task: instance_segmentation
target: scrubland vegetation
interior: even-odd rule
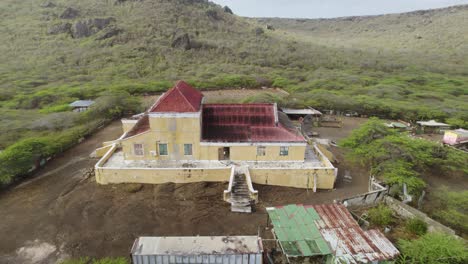
[[[414,196],[413,200],[416,201],[426,187],[426,183],[420,175],[430,172],[437,174],[441,177],[447,177],[457,174],[464,175],[461,180],[465,180],[468,173],[468,154],[462,151],[447,147],[435,142],[410,137],[407,133],[401,133],[390,129],[384,125],[383,121],[377,118],[372,118],[358,129],[354,130],[349,137],[341,141],[340,145],[348,149],[347,158],[357,163],[363,164],[369,168],[372,175],[383,181],[390,186],[397,187],[392,190],[402,190],[402,185],[406,183],[409,193]],[[457,192],[442,188],[430,193],[433,197],[431,203],[426,210],[430,216],[458,231],[460,235],[464,236],[468,234],[467,216],[468,212],[468,191]],[[375,216],[370,218],[376,223],[382,225],[389,223],[389,216],[385,214],[385,209],[378,207],[372,211]],[[401,191],[399,191],[393,195],[401,195]]]

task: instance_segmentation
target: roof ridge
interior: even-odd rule
[[[196,109],[188,99],[186,95],[182,92],[180,87],[179,86],[179,85],[181,82],[186,84],[188,85],[187,83],[181,80],[180,80],[178,81],[177,81],[174,87],[184,99],[190,106],[195,112],[196,110]]]

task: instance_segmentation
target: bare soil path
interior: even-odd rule
[[[169,235],[252,235],[257,234],[259,226],[266,226],[267,217],[264,206],[282,205],[290,203],[304,203],[308,204],[329,203],[334,200],[365,192],[367,188],[368,175],[357,169],[352,171],[353,182],[344,184],[341,180],[341,171],[336,190],[314,192],[301,189],[256,185],[261,199],[254,214],[231,213],[229,204],[222,201],[222,195],[227,183],[167,184],[157,185],[145,185],[141,190],[136,191],[128,185],[98,185],[93,178],[86,178],[84,173],[98,161],[87,156],[104,141],[115,139],[121,134],[121,126],[119,122],[114,122],[86,140],[52,161],[32,179],[16,187],[0,193],[0,263],[55,263],[59,260],[69,257],[89,256],[93,257],[114,256],[128,256],[131,245],[136,237],[144,235],[164,236]]]

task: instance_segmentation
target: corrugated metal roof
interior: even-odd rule
[[[137,122],[130,131],[128,131],[127,135],[124,137],[127,138],[147,131],[150,129],[149,118],[147,114],[144,114]]]
[[[206,254],[210,255],[221,254],[239,254],[260,253],[263,251],[260,238],[257,236],[187,236],[183,237],[140,237],[136,239],[131,251],[131,255],[202,255]]]
[[[276,108],[274,104],[204,104],[202,111],[202,140],[209,142],[304,142],[305,140],[300,133],[288,130],[278,122],[276,115]]]
[[[416,122],[422,126],[426,126],[441,127],[449,127],[450,125],[444,123],[438,122],[437,122],[434,120],[431,120],[427,121],[418,121]]]
[[[285,254],[289,257],[323,255],[331,254],[331,249],[321,235],[315,223],[320,218],[313,208],[293,205],[286,205],[288,206],[272,207],[266,208],[274,228],[275,234],[281,245]]]
[[[352,217],[348,210],[343,205],[335,204],[327,205],[311,205],[307,206],[299,205],[290,205],[282,207],[266,208],[274,227],[274,231],[287,256],[306,256],[334,254],[334,263],[366,263],[374,261],[394,259],[400,253],[393,245],[380,231],[376,230],[363,231]],[[323,250],[318,250],[314,247],[309,246],[311,240],[317,241],[317,245],[321,243],[327,246],[327,251],[323,245]]]
[[[178,113],[189,112],[199,112],[201,103],[203,96],[203,94],[199,91],[183,81],[178,81],[175,86],[161,96],[149,112],[174,112]]]
[[[77,100],[70,104],[71,107],[88,107],[92,105],[93,103],[94,105],[94,101],[90,100]]]
[[[312,206],[321,218],[315,221],[322,235],[332,248],[337,262],[344,261],[347,263],[366,263],[376,261],[393,259],[399,255],[399,251],[393,245],[379,230],[375,230],[363,231],[352,217],[347,208],[340,204],[329,204],[327,205],[316,205]]]
[[[285,114],[302,115],[322,115],[322,113],[321,112],[317,110],[312,108],[308,109],[298,109],[286,108],[282,108],[282,112],[287,113]]]

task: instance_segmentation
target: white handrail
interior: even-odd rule
[[[235,176],[235,167],[234,164],[231,168],[231,172],[229,181],[228,188],[227,190],[224,190],[223,197],[225,201],[229,201],[227,200],[230,199],[230,196],[232,192],[232,188]]]

